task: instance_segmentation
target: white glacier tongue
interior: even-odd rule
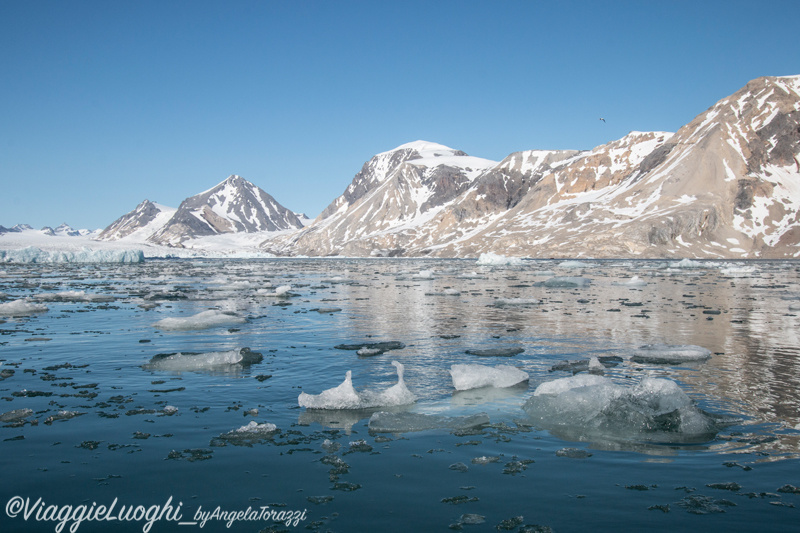
[[[142,250],[94,249],[84,247],[80,250],[47,251],[34,247],[28,247],[16,250],[0,250],[0,263],[143,263],[144,255]]]
[[[500,365],[493,367],[475,364],[456,364],[451,366],[450,371],[454,387],[458,390],[466,390],[484,387],[510,387],[525,381],[529,380],[529,374],[511,365]]]
[[[398,383],[382,391],[373,391],[357,392],[352,384],[352,376],[351,371],[347,371],[345,379],[339,386],[324,391],[317,395],[308,394],[304,392],[299,395],[298,402],[300,406],[310,409],[362,409],[405,405],[413,403],[418,399],[406,386],[404,380],[404,366],[396,361],[392,361],[392,365],[397,369]]]
[[[725,417],[711,414],[702,410],[671,380],[659,378],[645,378],[632,387],[626,387],[615,383],[610,379],[594,375],[581,374],[544,383],[538,387],[523,408],[541,428],[567,440],[603,442],[696,443],[710,441],[721,428],[733,421]]]

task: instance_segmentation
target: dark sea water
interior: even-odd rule
[[[27,297],[48,310],[21,317],[0,316],[0,412],[7,419],[0,424],[0,531],[188,531],[496,531],[797,531],[800,515],[800,263],[794,262],[527,261],[517,266],[483,266],[467,260],[152,260],[140,265],[3,265],[0,269],[0,305]],[[630,388],[647,376],[675,381],[702,412],[726,422],[701,438],[684,436],[679,428],[665,439],[643,439],[616,422],[598,434],[565,417],[562,427],[544,427],[523,408],[540,384],[573,375],[570,371],[550,369],[563,360],[585,361],[593,357],[620,356],[623,362],[603,370],[609,381]],[[299,393],[318,394],[341,384],[349,370],[355,390],[381,391],[398,382],[392,360],[404,364],[406,386],[418,399],[413,405],[355,410],[308,410],[297,405]],[[513,365],[527,372],[531,379],[513,387],[455,391],[449,371],[452,364]],[[159,354],[180,353],[207,360],[244,346],[264,357],[257,363],[162,369],[150,361]],[[653,343],[700,346],[712,352],[707,361],[665,364],[632,361],[636,348]],[[377,410],[426,421],[428,428],[400,427],[388,432],[370,431],[370,419]],[[228,323],[197,329],[170,330],[159,320],[190,317],[209,310]],[[335,345],[398,340],[406,347],[367,357]],[[466,354],[467,350],[524,348],[517,355],[486,357]],[[252,422],[277,426],[274,431],[257,434],[230,433]],[[627,407],[614,404],[614,420],[628,420]],[[568,277],[579,286],[551,286],[553,277]],[[77,522],[84,506],[102,520]],[[488,423],[457,426],[466,419],[488,418]],[[289,285],[291,291],[276,297],[276,288]]]

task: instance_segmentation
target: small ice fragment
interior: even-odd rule
[[[275,295],[278,296],[286,296],[292,290],[292,286],[290,285],[281,285],[275,289]]]
[[[465,351],[466,354],[484,357],[510,357],[524,352],[525,348],[518,346],[512,346],[510,347],[505,347],[489,349],[469,349]]]
[[[573,260],[567,260],[567,261],[560,262],[558,266],[562,268],[571,269],[583,268],[586,266],[584,262]]]
[[[671,345],[658,343],[640,346],[633,354],[632,361],[640,363],[657,364],[680,364],[688,362],[706,361],[711,357],[711,353],[708,349],[694,345]]]
[[[15,422],[29,417],[33,415],[34,411],[29,408],[21,408],[5,412],[0,415],[0,422]]]
[[[162,411],[165,415],[169,416],[173,415],[178,412],[178,408],[174,406],[170,405],[168,405],[164,407]]]
[[[642,287],[647,285],[646,281],[641,279],[638,275],[634,275],[629,279],[625,281],[621,282],[614,282],[613,284],[618,286],[635,287]]]
[[[450,371],[454,387],[458,390],[466,390],[484,387],[510,387],[529,379],[529,374],[513,366],[507,365],[500,365],[493,367],[474,364],[456,364],[451,366]]]
[[[169,331],[196,330],[245,323],[245,319],[233,313],[214,310],[207,310],[192,316],[183,318],[175,317],[171,317],[160,320],[153,324],[154,327],[162,330]]]

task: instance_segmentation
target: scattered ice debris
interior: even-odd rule
[[[111,302],[115,300],[115,296],[108,294],[88,294],[84,291],[64,291],[56,293],[41,293],[34,296],[35,299],[39,301],[58,302]]]
[[[33,415],[34,411],[28,408],[21,408],[5,412],[0,415],[0,422],[17,422],[25,419]]]
[[[549,288],[581,288],[588,287],[592,281],[588,278],[573,276],[556,276],[537,284]]]
[[[615,282],[612,284],[618,286],[631,287],[642,287],[647,285],[647,282],[636,275],[634,275],[629,279],[625,281],[619,282]]]
[[[512,266],[522,265],[525,261],[521,258],[517,257],[507,257],[502,255],[491,253],[482,253],[477,260],[477,265],[499,266],[503,266],[507,265]]]
[[[183,371],[189,371],[206,370],[233,365],[249,365],[263,361],[262,353],[254,352],[249,348],[244,348],[218,352],[208,352],[204,353],[186,352],[158,354],[152,358],[148,364],[143,365],[144,369],[149,370],[172,371],[176,372]]]
[[[205,329],[222,326],[246,323],[245,319],[231,312],[215,310],[207,310],[192,316],[183,318],[175,317],[164,318],[153,324],[154,328],[170,331],[193,330]]]
[[[507,365],[500,365],[493,367],[474,364],[456,364],[451,366],[450,371],[454,387],[458,390],[465,390],[483,387],[509,387],[528,380],[529,374],[513,366]]]
[[[657,343],[659,344],[650,344],[641,346],[635,350],[632,357],[632,361],[640,363],[655,364],[680,364],[690,362],[707,361],[711,356],[711,352],[705,348],[694,345],[671,345]]]
[[[367,342],[359,344],[340,344],[335,346],[334,349],[357,351],[357,354],[363,356],[372,356],[381,354],[388,351],[402,349],[406,346],[404,343],[397,341],[390,341],[386,342]]]
[[[465,354],[484,357],[510,357],[525,352],[524,348],[520,346],[511,346],[509,347],[505,347],[486,349],[466,349]]]
[[[47,312],[48,308],[46,305],[35,303],[27,299],[19,299],[8,302],[0,303],[0,316],[9,317],[16,317],[29,316],[34,314]]]
[[[398,383],[382,391],[367,391],[359,393],[353,388],[351,371],[347,371],[345,379],[341,384],[334,388],[328,389],[317,395],[308,394],[304,392],[299,395],[298,402],[300,406],[310,409],[362,409],[405,405],[413,403],[418,399],[406,386],[404,380],[404,366],[396,361],[392,361],[392,365],[397,369]]]
[[[619,356],[600,356],[585,360],[563,361],[551,367],[549,371],[568,371],[574,374],[587,371],[600,371],[605,368],[609,368],[614,367],[623,362],[623,358]]]
[[[487,426],[490,422],[489,416],[485,413],[459,417],[450,417],[407,412],[394,412],[380,411],[373,414],[370,418],[368,426],[371,432],[384,433],[399,433],[421,431],[437,429],[445,429],[457,431],[474,430],[480,430]]]
[[[0,263],[140,263],[144,262],[144,254],[142,250],[104,250],[84,248],[76,251],[48,251],[33,247],[28,247],[23,249],[13,250],[0,250]]]
[[[674,381],[660,378],[645,378],[631,388],[614,383],[611,379],[591,374],[579,374],[571,377],[559,379],[541,384],[523,407],[540,427],[569,440],[587,440],[640,441],[662,443],[690,443],[705,442],[713,438],[722,427],[737,422],[731,417],[711,414],[699,409]]]

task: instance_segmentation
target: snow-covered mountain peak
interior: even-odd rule
[[[441,153],[443,155],[451,155],[459,151],[438,143],[421,140],[417,140],[403,144],[391,150],[377,154],[378,156],[404,150],[412,150],[422,154],[433,156],[437,153]]]

